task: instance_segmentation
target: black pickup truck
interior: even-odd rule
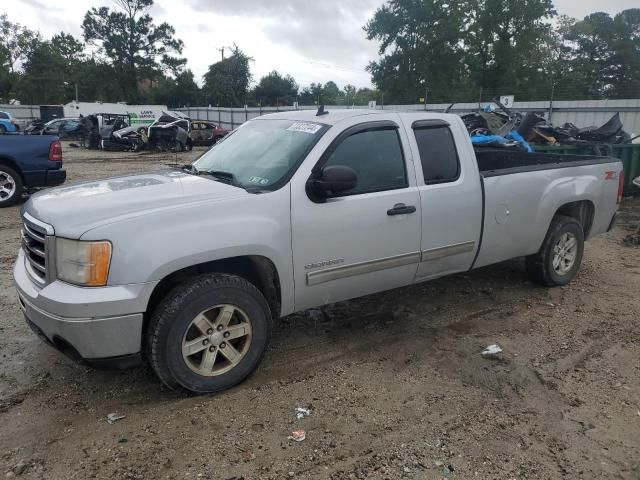
[[[0,208],[12,205],[20,199],[23,193],[41,187],[53,186],[65,183],[66,173],[62,166],[62,148],[57,136],[43,135],[16,135],[0,135]]]

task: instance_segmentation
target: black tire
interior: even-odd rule
[[[550,287],[567,285],[575,276],[579,270],[584,251],[584,233],[582,225],[574,218],[565,216],[557,215],[552,221],[551,225],[539,252],[526,258],[526,263],[527,271],[531,280],[541,285]],[[566,233],[573,235],[576,239],[577,249],[574,262],[572,266],[568,271],[561,273],[554,269],[554,250],[561,238]]]
[[[21,197],[24,190],[24,185],[20,174],[6,165],[0,164],[0,187],[5,185],[4,181],[8,178],[5,176],[11,177],[13,186],[12,193],[5,196],[5,192],[0,188],[0,208],[6,207],[15,204]]]
[[[233,275],[223,274],[205,274],[186,281],[174,288],[158,306],[153,313],[147,330],[145,355],[156,374],[165,385],[173,390],[185,393],[189,392],[201,394],[221,391],[232,387],[241,382],[253,372],[261,361],[271,336],[271,314],[267,301],[256,287],[244,279]],[[182,344],[191,323],[200,313],[221,304],[233,305],[245,312],[251,323],[251,337],[245,354],[237,364],[228,371],[214,376],[199,375],[190,368],[182,353]]]

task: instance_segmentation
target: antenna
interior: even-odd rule
[[[316,114],[316,116],[320,116],[328,114],[329,112],[324,110],[324,105],[320,105]]]

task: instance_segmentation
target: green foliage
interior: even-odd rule
[[[257,86],[251,92],[251,103],[263,106],[268,106],[291,105],[296,101],[298,93],[298,86],[294,78],[289,75],[282,75],[278,72],[274,70],[265,76],[261,78]]]
[[[482,90],[486,100],[501,94],[515,94],[519,100],[548,99],[554,90],[559,98],[621,98],[640,95],[640,9],[626,10],[613,17],[605,13],[595,13],[578,22],[566,17],[558,17],[551,0],[463,0],[456,2],[445,0],[388,0],[364,27],[368,38],[380,42],[380,59],[368,66],[374,84],[384,92],[387,103],[414,103],[428,91],[429,101],[475,101]]]
[[[367,67],[376,89],[358,88],[349,84],[340,89],[335,82],[313,83],[300,89],[292,76],[273,71],[265,76],[251,89],[250,57],[234,45],[229,56],[209,66],[200,89],[191,70],[184,70],[183,43],[175,37],[175,30],[167,23],[155,24],[149,12],[154,0],[112,0],[113,7],[93,8],[86,13],[83,23],[84,42],[63,31],[44,41],[39,33],[11,21],[6,14],[0,14],[0,103],[16,99],[26,103],[67,103],[75,97],[76,86],[81,101],[92,101],[167,104],[170,108],[211,104],[227,107],[291,105],[296,101],[301,105],[330,105],[363,106],[374,99],[379,104],[412,104],[427,94],[429,103],[487,100],[502,94],[514,94],[518,100],[546,100],[553,96],[557,100],[613,98],[637,98],[640,94],[640,8],[627,9],[615,15],[598,12],[579,20],[556,14],[551,0],[389,0],[377,10],[364,28],[367,38],[380,42],[380,58]],[[87,55],[87,44],[98,47],[97,54]]]
[[[133,100],[138,97],[138,81],[143,80],[156,80],[164,72],[178,73],[187,61],[174,55],[183,51],[183,42],[175,37],[175,29],[166,22],[156,26],[148,12],[153,4],[153,0],[114,0],[117,10],[107,7],[93,8],[86,13],[82,26],[85,40],[100,46],[100,51],[114,68],[116,77],[126,98]]]
[[[564,60],[567,67],[562,73],[561,81],[575,85],[574,92],[563,92],[566,99],[577,94],[584,98],[629,98],[640,94],[640,9],[635,8],[624,11],[612,17],[605,13],[600,12],[589,15],[579,22],[567,21],[558,33],[562,36],[562,47],[567,53]]]
[[[11,22],[5,13],[0,16],[0,101],[9,101],[13,99],[17,91],[20,79],[20,75],[17,70],[33,50],[40,38],[39,34],[24,27],[17,23]]]
[[[460,43],[461,35],[465,35],[465,26],[466,12],[469,6],[467,1],[422,0],[390,0],[375,12],[374,17],[364,26],[368,39],[380,41],[380,61],[372,62],[368,67],[374,84],[385,93],[387,103],[417,103],[419,98],[423,96],[427,88],[437,94],[451,92],[464,87],[465,55],[465,46]]]
[[[241,51],[235,44],[232,49],[232,55],[220,61],[209,66],[208,72],[204,75],[204,85],[202,91],[205,102],[211,105],[226,107],[240,107],[244,106],[246,101],[249,87],[252,77],[249,63],[253,59]]]

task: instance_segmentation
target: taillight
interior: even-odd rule
[[[60,141],[56,140],[50,144],[49,155],[49,160],[51,161],[58,162],[62,163],[63,159],[62,158],[62,147]]]
[[[624,185],[624,171],[620,171],[619,176],[619,180],[617,198],[617,205],[620,205],[621,202],[623,197]]]

